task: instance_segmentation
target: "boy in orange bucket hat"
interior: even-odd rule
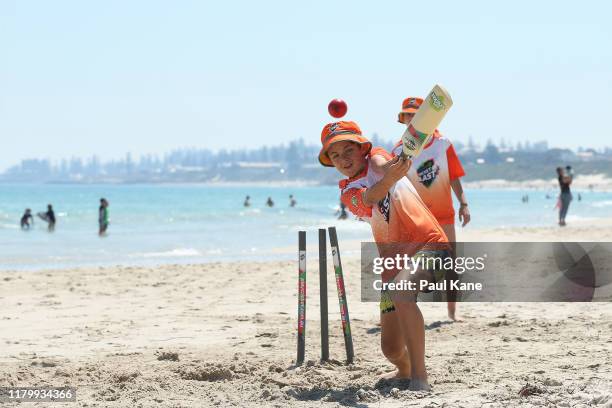
[[[322,165],[335,168],[346,177],[339,182],[341,200],[353,214],[370,223],[373,235],[382,256],[392,257],[396,253],[402,252],[412,257],[433,258],[447,255],[448,241],[441,227],[422,201],[412,185],[405,176],[409,169],[411,162],[398,157],[392,158],[384,149],[375,147],[364,137],[356,122],[340,121],[327,124],[323,129],[321,136],[322,147],[318,158]],[[429,390],[425,365],[425,343],[424,320],[416,301],[416,292],[412,292],[407,296],[401,296],[383,290],[380,303],[381,319],[381,348],[387,359],[397,367],[397,371],[389,374],[384,378],[409,378],[411,390]],[[407,270],[396,271],[387,271],[382,274],[383,281],[414,280]],[[433,270],[418,270],[414,277],[431,279]]]
[[[469,223],[471,218],[466,197],[460,179],[465,173],[451,142],[440,134],[436,128],[433,137],[418,156],[412,158],[412,165],[407,175],[421,198],[431,212],[435,216],[449,240],[453,245],[456,240],[455,227],[455,214],[451,192],[453,190],[460,205],[458,215],[463,227]],[[402,104],[402,109],[398,114],[398,122],[408,125],[423,102],[423,98],[415,97],[407,97]],[[451,320],[456,320],[456,293],[448,290],[448,315]],[[400,155],[402,151],[402,141],[400,140],[392,151],[393,155]],[[449,272],[448,278],[456,279],[454,272]]]

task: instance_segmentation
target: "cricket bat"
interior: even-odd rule
[[[406,130],[402,136],[402,145],[403,143],[402,158],[409,159],[418,155],[432,138],[435,130],[439,125],[453,103],[451,96],[442,86],[436,84],[427,96],[409,124]]]

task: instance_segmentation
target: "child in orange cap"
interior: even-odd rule
[[[449,240],[454,245],[456,238],[454,222],[455,213],[451,193],[452,188],[460,204],[458,215],[463,227],[470,222],[470,214],[467,201],[460,179],[465,173],[451,142],[440,134],[436,128],[433,138],[420,154],[412,159],[412,165],[408,173],[408,177],[431,212],[435,216]],[[408,125],[423,102],[422,98],[410,97],[403,100],[402,109],[398,116],[398,122]],[[447,304],[449,318],[456,321],[456,293],[449,291]],[[393,155],[400,155],[402,150],[402,144],[400,140],[392,151]],[[451,272],[448,277],[454,278]]]
[[[322,148],[318,157],[322,165],[335,168],[347,178],[340,181],[341,200],[351,212],[370,223],[374,238],[383,256],[393,256],[393,246],[384,244],[401,244],[402,251],[412,257],[432,258],[447,255],[448,241],[441,227],[422,201],[412,185],[405,176],[410,167],[410,161],[391,157],[383,148],[374,148],[354,122],[341,121],[325,125],[321,135]],[[398,368],[385,378],[410,378],[410,388],[414,390],[429,390],[425,365],[425,342],[424,321],[414,297],[402,297],[383,290],[381,297],[381,346],[384,356]],[[411,280],[408,271],[404,270],[387,276],[383,272],[383,280]],[[431,270],[420,270],[414,276],[430,278]]]

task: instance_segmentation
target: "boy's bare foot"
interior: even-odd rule
[[[414,379],[413,381],[412,379],[409,385],[409,390],[414,391],[431,391],[431,388],[427,381],[427,380]]]
[[[456,315],[455,311],[452,311],[452,313],[449,309],[448,314],[449,319],[453,321],[454,322],[462,322],[462,320],[456,317]]]
[[[410,380],[410,371],[406,372],[402,372],[399,370],[394,370],[394,371],[380,375],[378,378],[380,380]]]

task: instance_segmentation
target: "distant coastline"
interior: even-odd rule
[[[24,159],[0,174],[0,182],[83,184],[165,184],[262,185],[336,185],[340,176],[337,171],[321,166],[318,161],[319,145],[307,144],[301,139],[277,146],[262,146],[258,148],[214,151],[195,148],[179,149],[160,155],[126,153],[125,157],[104,161],[95,155],[88,157],[73,157],[56,160],[36,158]],[[497,146],[491,141],[482,147],[470,142],[464,144],[457,140],[453,140],[454,147],[467,175],[462,180],[475,188],[547,188],[554,185],[555,167],[571,165],[576,176],[575,186],[579,188],[581,176],[600,177],[584,183],[584,188],[610,189],[612,176],[612,148],[580,148],[576,151],[559,148],[549,148],[546,141],[527,141],[512,146],[502,141]],[[391,150],[393,143],[372,136],[372,144]]]
[[[549,190],[558,190],[558,183],[556,179],[553,178],[549,179],[538,179],[517,181],[515,180],[493,179],[463,182],[464,187],[470,189],[493,189],[540,190],[544,191]],[[584,190],[603,191],[608,192],[612,191],[612,178],[608,177],[604,174],[595,174],[591,175],[580,175],[575,177],[571,187],[575,190]]]

